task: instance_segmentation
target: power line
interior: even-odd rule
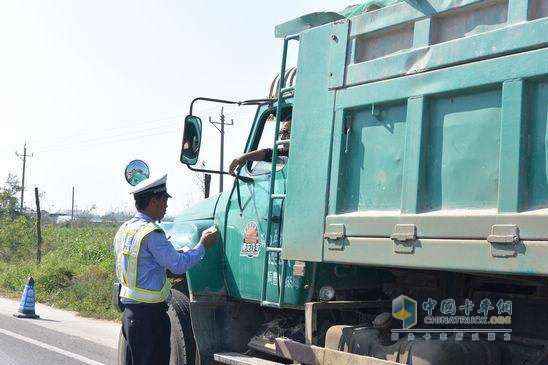
[[[166,130],[168,131],[163,131],[156,133],[150,133],[136,136],[119,138],[106,141],[97,141],[90,143],[78,146],[78,148],[83,148],[103,145],[108,144],[128,141],[137,140],[150,137],[168,134],[175,132],[174,130]],[[39,152],[43,153],[54,152],[71,149],[75,147],[72,145],[70,146],[62,146],[58,148],[54,148],[47,150],[43,150]]]
[[[79,132],[71,135],[66,135],[55,138],[55,140],[72,139],[70,138],[81,136],[88,137],[93,134],[106,132],[111,131],[116,131],[116,133],[121,133],[121,131],[127,131],[128,128],[131,128],[136,126],[158,122],[163,122],[167,124],[172,125],[175,123],[179,123],[178,121],[174,122],[171,120],[176,119],[183,118],[183,115],[174,116],[148,120],[147,121],[133,122],[122,126],[96,130]],[[202,113],[209,111],[219,109],[215,106],[213,107],[201,109],[199,107],[198,110]],[[32,142],[36,145],[42,143],[42,141],[38,140]],[[242,112],[231,113],[235,115],[241,114]],[[157,125],[151,128],[161,127]],[[51,139],[48,139],[48,142],[51,142]]]
[[[102,129],[83,131],[73,134],[61,136],[55,139],[62,139],[71,138],[79,136],[87,136],[91,134],[109,132],[109,131],[126,129],[129,127],[133,127],[151,123],[160,122],[164,121],[166,123],[171,122],[171,120],[180,118],[184,117],[181,115],[172,116],[168,117],[135,122],[131,122],[125,125],[116,127],[111,127]],[[40,143],[40,141],[36,141],[33,143]]]
[[[53,141],[60,141],[68,139],[72,139],[79,136],[87,137],[94,134],[120,130],[126,130],[129,128],[133,127],[157,122],[161,122],[169,124],[174,124],[173,119],[183,118],[182,114],[181,115],[173,116],[162,118],[148,120],[146,121],[132,122],[127,125],[117,127],[113,127],[95,130],[82,131],[77,133],[50,138],[46,140],[34,140],[32,141],[34,145],[39,145],[45,142],[50,143]],[[0,156],[7,152],[11,148],[7,147],[0,150]]]
[[[45,153],[65,150],[77,147],[89,147],[93,146],[113,143],[121,141],[127,141],[141,139],[150,136],[155,136],[164,135],[175,131],[173,127],[181,125],[180,121],[171,122],[171,119],[182,117],[180,116],[174,116],[165,118],[133,123],[134,126],[160,121],[164,121],[164,125],[128,131],[121,131],[131,128],[127,126],[110,128],[78,133],[77,134],[62,136],[56,139],[60,141],[59,143],[45,145],[40,147],[34,153]],[[67,141],[62,141],[78,136],[85,137],[95,133],[105,132],[108,131],[116,131],[116,133],[106,136],[93,136],[83,139],[74,139]],[[204,114],[208,111],[218,109],[218,106],[207,108],[199,109],[200,114]],[[245,110],[241,110],[230,114],[236,115],[247,114],[251,115],[251,111]],[[0,160],[5,159],[9,156],[10,152],[0,153]],[[148,133],[144,135],[142,133],[156,130],[164,130],[163,132],[157,133]],[[41,144],[37,140],[34,144]],[[51,143],[51,139],[47,140]]]
[[[91,139],[91,140],[105,138],[105,136],[112,136],[130,134],[143,131],[151,130],[168,127],[181,124],[181,121],[170,121],[161,125],[157,125],[153,127],[142,128],[124,127],[118,130],[112,129],[110,133],[104,133],[96,135],[97,132],[83,133],[78,136],[74,137],[61,137],[55,140],[59,141],[52,144],[52,140],[48,140],[49,143],[43,145],[39,148],[47,148],[61,144],[69,143],[69,144],[85,142]],[[40,145],[42,142],[34,142],[36,146],[36,144]]]
[[[176,115],[163,118],[152,119],[143,121],[133,122],[123,126],[106,128],[103,129],[83,131],[77,133],[50,138],[46,140],[32,140],[33,144],[43,149],[53,147],[50,143],[53,141],[57,141],[64,144],[66,140],[74,140],[76,137],[103,138],[102,136],[94,136],[94,134],[103,133],[111,131],[115,131],[118,135],[121,131],[125,131],[129,128],[157,122],[162,122],[167,126],[179,122],[172,122],[173,119],[183,118],[183,115]],[[218,106],[213,106],[208,108],[197,108],[200,114],[202,114],[214,110],[218,110]],[[8,151],[12,148],[9,147],[0,149],[0,157],[11,154],[12,153]],[[252,112],[246,110],[242,110],[240,111],[230,113],[233,115],[239,115]],[[39,146],[44,143],[48,143],[49,145]],[[157,125],[152,128],[161,127]],[[138,130],[133,132],[140,132]],[[54,145],[57,146],[58,142]],[[234,108],[240,108],[239,106]],[[79,143],[75,141],[74,143]]]
[[[45,146],[41,147],[40,151],[36,152],[41,152],[52,149],[56,149],[59,147],[65,148],[66,147],[74,147],[79,146],[82,144],[97,142],[102,142],[113,138],[122,137],[129,137],[152,131],[159,130],[169,130],[171,131],[174,127],[178,127],[182,125],[180,121],[166,125],[128,131],[124,132],[120,132],[104,136],[97,136],[79,140],[74,140],[63,143],[59,143]]]
[[[178,127],[183,124],[179,121],[162,126],[158,126],[130,131],[131,132],[120,132],[106,136],[94,137],[82,140],[76,140],[61,144],[57,144],[45,146],[35,152],[49,152],[69,149],[75,147],[81,147],[106,144],[121,141],[137,139],[149,136],[155,136],[170,133],[175,131],[174,127]],[[147,133],[156,130],[163,130],[166,132],[156,133]],[[232,114],[237,115],[250,112],[242,111],[234,113]],[[146,132],[146,134],[142,134]]]

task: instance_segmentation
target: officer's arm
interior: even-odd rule
[[[160,265],[169,270],[175,274],[183,274],[202,259],[205,253],[205,249],[200,242],[194,248],[184,252],[177,252],[172,245],[166,238],[164,233],[154,232],[147,238],[147,245],[149,250],[159,265]]]

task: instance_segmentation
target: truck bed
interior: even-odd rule
[[[294,111],[295,130],[292,136],[292,164],[289,169],[283,258],[367,265],[529,275],[548,275],[548,172],[547,168],[548,72],[548,1],[537,0],[479,1],[472,0],[453,2],[430,0],[415,4],[401,3],[302,33]],[[323,206],[324,210],[307,217],[305,224],[317,224],[323,232],[311,226],[311,233],[304,233],[297,217],[306,205]],[[317,62],[319,68],[324,67],[325,83],[316,81],[321,70],[311,68],[307,58],[318,57],[317,48],[328,48],[324,63]],[[320,116],[310,111],[319,100],[332,100],[331,113]],[[318,143],[311,145],[310,140],[329,139],[327,152],[318,152]],[[319,171],[320,163],[310,161],[324,156],[329,160],[327,171]]]

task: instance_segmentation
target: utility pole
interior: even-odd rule
[[[37,263],[41,263],[41,246],[42,242],[41,227],[41,213],[39,197],[38,187],[35,187],[35,191],[36,211],[36,256]]]
[[[71,214],[71,228],[75,227],[74,226],[74,207],[75,193],[75,189],[73,185],[72,190],[72,197]]]
[[[33,154],[27,154],[27,151],[26,142],[25,142],[23,151],[23,155],[18,152],[14,153],[19,157],[22,158],[23,163],[22,174],[22,179],[20,208],[20,212],[23,213],[24,201],[25,181],[26,160],[27,157],[33,157]]]
[[[219,187],[219,192],[223,192],[223,179],[224,173],[223,175],[224,167],[224,142],[225,126],[233,126],[234,124],[233,120],[229,123],[225,123],[226,117],[224,114],[224,108],[221,108],[220,122],[213,122],[209,116],[209,121],[220,133],[221,140],[220,149],[220,165],[219,172],[220,170]],[[220,128],[216,127],[220,124]]]
[[[206,174],[208,173],[204,174],[204,198],[208,198],[210,195],[210,194],[211,174]]]

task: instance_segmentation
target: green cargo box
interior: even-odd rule
[[[548,139],[547,128],[548,110],[548,1],[538,0],[480,1],[473,0],[455,1],[431,0],[427,2],[405,2],[304,31],[300,35],[298,78],[295,91],[290,162],[287,166],[287,195],[283,227],[283,259],[379,266],[532,275],[548,275]]]

